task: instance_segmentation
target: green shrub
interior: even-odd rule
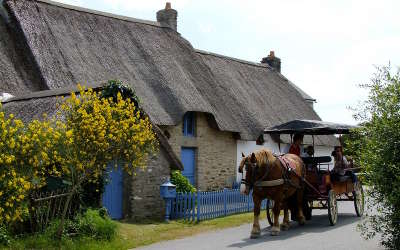
[[[88,209],[85,214],[81,216],[77,216],[76,220],[78,229],[80,234],[97,239],[101,240],[102,239],[110,240],[114,238],[116,234],[117,224],[109,218],[105,213],[99,213],[99,210]]]
[[[61,221],[58,219],[55,220],[51,221],[49,225],[45,230],[43,233],[39,233],[38,236],[41,238],[45,238],[57,240],[57,230]],[[65,240],[65,238],[69,238],[72,236],[78,235],[78,230],[76,222],[73,220],[68,220],[65,220],[64,228],[62,234],[62,236]]]
[[[388,249],[399,249],[400,243],[400,180],[399,176],[400,168],[400,114],[399,110],[400,104],[400,69],[393,72],[390,66],[377,68],[377,73],[372,77],[371,82],[363,85],[369,92],[368,98],[359,108],[355,116],[364,125],[355,131],[357,136],[348,141],[351,148],[363,169],[364,177],[363,182],[369,186],[367,195],[369,203],[368,214],[361,225],[362,232],[367,239],[376,235],[380,235],[382,245]]]
[[[9,233],[5,227],[1,226],[0,227],[0,246],[7,246],[9,245],[11,241],[11,237],[10,237]]]
[[[84,237],[93,238],[97,240],[112,240],[115,236],[117,232],[117,224],[109,218],[106,212],[102,209],[97,210],[93,209],[89,209],[83,214],[78,215],[72,220],[66,220],[64,226],[62,237],[65,239],[73,237]],[[55,220],[49,226],[44,233],[46,237],[55,239],[60,220]]]
[[[106,208],[105,207],[101,207],[99,210],[99,213],[100,217],[105,218],[107,217],[108,219],[108,212]]]
[[[184,177],[180,171],[176,170],[171,173],[171,181],[175,186],[176,184],[176,190],[177,192],[190,193],[196,192],[196,188],[192,185],[191,184],[188,179],[185,176]]]
[[[107,85],[105,86],[104,87],[101,93],[101,97],[103,98],[107,98],[112,97],[115,103],[117,100],[117,95],[119,92],[122,96],[124,100],[128,98],[134,103],[136,107],[139,107],[140,101],[135,92],[130,86],[118,80],[109,80]]]

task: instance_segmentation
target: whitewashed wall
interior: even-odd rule
[[[288,144],[281,143],[281,151],[279,151],[278,143],[274,142],[270,136],[268,135],[267,135],[263,137],[265,141],[263,145],[256,145],[256,141],[251,141],[237,140],[237,164],[239,165],[242,158],[242,152],[246,155],[250,154],[250,153],[262,148],[266,148],[270,150],[274,153],[283,153],[288,146]],[[333,150],[333,146],[317,146],[316,144],[315,149],[314,147],[315,152],[314,156],[330,156]],[[237,181],[240,181],[241,177],[241,174],[237,173]],[[332,156],[332,160],[331,164],[333,164],[333,158]],[[305,145],[303,146],[307,146],[309,145]]]

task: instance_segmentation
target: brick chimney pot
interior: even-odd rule
[[[177,31],[177,15],[178,15],[177,11],[171,8],[171,3],[169,2],[167,2],[164,9],[158,11],[156,15],[157,19],[157,20],[162,26],[163,27],[168,27],[176,31]]]
[[[281,62],[280,58],[276,57],[274,51],[270,51],[270,54],[266,57],[262,58],[261,63],[263,63],[267,64],[272,68],[279,72],[280,74],[281,70]]]

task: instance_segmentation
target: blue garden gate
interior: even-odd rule
[[[182,173],[185,177],[187,177],[192,185],[195,185],[195,148],[183,147],[181,149],[181,158],[184,169]]]
[[[122,219],[123,216],[122,211],[123,186],[123,176],[121,167],[116,168],[115,170],[114,163],[110,163],[107,169],[108,178],[107,179],[107,183],[105,187],[105,190],[103,194],[102,201],[103,206],[107,208],[109,214],[112,219]]]

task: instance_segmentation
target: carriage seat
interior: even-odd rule
[[[321,156],[317,157],[302,157],[303,162],[307,165],[308,164],[313,164],[328,163],[332,161],[332,160],[331,156]]]
[[[331,156],[320,156],[318,157],[302,157],[302,159],[307,169],[307,171],[311,171],[314,172],[314,171],[318,172],[319,175],[325,174],[327,171],[317,166],[321,166],[321,163],[330,163],[332,159],[331,160]]]
[[[351,180],[351,176],[346,175],[342,176],[340,176],[336,175],[335,178],[331,178],[334,180],[332,181],[341,182],[348,182],[346,181]]]

